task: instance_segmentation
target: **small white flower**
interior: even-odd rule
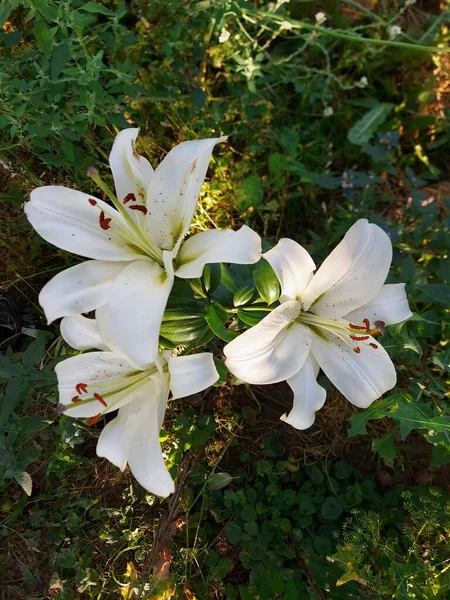
[[[389,30],[389,38],[390,40],[394,40],[396,37],[402,33],[402,31],[400,27],[396,25],[393,25]]]
[[[327,18],[324,12],[319,12],[315,14],[316,23],[319,25],[322,25],[327,19]]]
[[[368,80],[366,76],[362,76],[360,80],[359,81],[356,85],[361,88],[367,87],[368,85]]]
[[[281,284],[280,305],[256,325],[225,346],[226,365],[233,375],[248,383],[263,385],[286,380],[294,393],[294,405],[288,416],[281,418],[298,429],[306,429],[313,424],[316,412],[325,403],[326,391],[316,381],[320,368],[344,396],[354,405],[365,409],[396,384],[396,371],[390,358],[376,338],[385,325],[396,324],[411,317],[404,284],[384,284],[389,272],[392,258],[392,244],[387,234],[379,227],[361,218],[349,230],[343,239],[313,275],[316,267],[308,252],[296,242],[285,238],[263,256],[273,268]]]
[[[323,116],[325,117],[329,117],[333,115],[334,113],[334,111],[332,107],[330,106],[326,106],[323,112]]]
[[[231,35],[230,31],[229,31],[224,27],[223,27],[220,34],[219,38],[219,42],[222,43],[228,41]]]
[[[293,26],[291,22],[287,21],[283,21],[280,26],[281,30],[285,30],[289,31],[292,30]]]

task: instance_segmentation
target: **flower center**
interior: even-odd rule
[[[95,382],[88,384],[81,382],[75,385],[74,390],[74,395],[71,400],[72,404],[64,405],[58,405],[59,412],[68,412],[73,407],[82,405],[91,404],[98,405],[99,412],[91,418],[87,419],[86,424],[89,426],[98,421],[103,414],[112,410],[116,407],[133,391],[147,382],[154,375],[159,372],[157,366],[152,364],[149,368],[143,371],[136,371],[129,374],[125,375],[120,379],[114,379]]]
[[[373,337],[380,335],[386,323],[380,321],[375,321],[371,324],[368,318],[364,318],[361,323],[353,323],[343,320],[323,318],[310,312],[304,312],[302,311],[296,321],[308,327],[315,333],[324,340],[329,341],[327,334],[332,334],[340,339],[351,348],[358,355],[361,351],[361,345],[365,345],[375,350],[379,348],[374,342],[366,341]]]

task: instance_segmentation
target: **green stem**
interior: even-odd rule
[[[293,29],[304,29],[317,32],[332,37],[356,43],[361,43],[382,46],[407,49],[430,53],[445,53],[450,52],[450,47],[444,47],[428,46],[397,41],[360,37],[338,30],[327,28],[297,20],[279,16],[266,11],[247,10],[243,17],[249,19],[248,15],[252,15],[266,17],[280,23],[287,22],[291,24]]]

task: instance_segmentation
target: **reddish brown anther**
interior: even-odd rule
[[[96,206],[97,205],[97,201],[95,199],[91,198],[89,198],[88,201],[92,206]]]
[[[75,387],[77,394],[83,394],[87,393],[87,384],[83,383],[78,383]]]
[[[358,335],[350,334],[349,337],[354,341],[364,341],[368,339],[369,339],[370,336],[368,335]]]
[[[378,349],[378,345],[374,343],[369,343],[370,347],[372,347],[374,349]]]
[[[101,417],[102,416],[100,412],[99,414],[96,415],[88,419],[87,418],[86,424],[87,426],[91,426],[95,424]]]
[[[130,192],[130,193],[127,194],[123,200],[123,204],[125,204],[130,201],[136,202],[136,199],[135,194]]]
[[[365,318],[362,322],[363,322],[366,328],[366,331],[369,332],[370,328],[370,323],[369,319]]]
[[[361,326],[351,323],[349,323],[349,327],[354,330],[365,331],[366,331],[366,326]]]
[[[111,218],[106,218],[105,215],[104,211],[101,211],[99,217],[99,222],[100,226],[103,230],[107,230],[111,228],[110,227],[109,223],[111,222]]]
[[[103,406],[107,407],[108,406],[106,402],[102,397],[102,396],[97,393],[94,393],[93,395],[96,400],[100,402]]]
[[[71,402],[75,403],[81,401],[81,398],[78,396],[74,396],[71,400]]]
[[[132,210],[137,210],[143,213],[143,214],[147,214],[147,209],[145,206],[135,204],[137,205],[130,205],[128,208]]]
[[[361,350],[362,349],[358,346],[357,346],[353,348],[353,350],[356,354],[360,354]]]

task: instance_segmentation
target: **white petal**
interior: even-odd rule
[[[117,343],[131,360],[137,364],[146,364],[155,360],[158,350],[159,332],[162,318],[173,283],[173,269],[168,272],[151,260],[141,260],[133,263],[123,270],[111,286],[108,304],[110,309],[111,329],[113,336]],[[171,268],[170,260],[167,264],[167,269]]]
[[[362,322],[363,319],[368,318],[371,323],[377,320],[382,321],[387,325],[399,323],[406,320],[412,316],[405,290],[405,283],[387,284],[382,287],[380,291],[371,301],[348,314],[345,319],[354,323]]]
[[[148,160],[136,152],[135,143],[139,132],[139,128],[128,128],[119,132],[115,139],[109,158],[110,165],[115,183],[117,197],[121,203],[129,193],[134,194],[139,204],[145,204],[147,191],[154,172]]]
[[[179,266],[176,272],[177,276],[183,278],[192,278],[201,277],[205,264],[224,262],[238,264],[252,264],[259,261],[261,254],[261,240],[259,235],[244,224],[238,231],[226,230],[208,230],[194,235],[182,244],[178,260]]]
[[[350,228],[343,239],[322,264],[303,293],[301,299],[303,308],[321,316],[330,318],[341,317],[371,300],[380,290],[388,274],[392,258],[392,244],[387,234],[378,226],[370,223],[365,219],[361,219]]]
[[[131,377],[136,374],[135,368],[122,357],[110,352],[90,352],[72,357],[62,361],[56,365],[55,370],[58,380],[59,400],[60,404],[67,407],[65,414],[72,417],[90,417],[116,409],[132,400],[133,392],[132,385],[125,395],[120,393],[129,382]],[[74,397],[79,397],[83,400],[92,398],[94,393],[100,394],[108,405],[107,409],[98,401],[91,402],[86,404],[75,403],[71,402]],[[87,388],[87,394],[79,393],[75,387],[81,383],[86,384]]]
[[[207,170],[213,148],[218,143],[226,140],[226,137],[206,139],[184,142],[172,149],[157,168],[151,182],[147,197],[147,225],[149,236],[153,242],[159,247],[166,250],[173,250],[178,239],[183,237],[187,233],[196,210],[199,195]]]
[[[39,302],[43,309],[49,324],[58,318],[89,312],[104,304],[107,300],[110,288],[114,280],[121,271],[131,263],[125,262],[111,262],[94,260],[84,262],[59,273],[44,286],[39,295]]]
[[[314,262],[309,254],[303,247],[293,240],[286,238],[281,238],[277,245],[266,253],[262,255],[265,260],[267,260],[274,270],[281,284],[281,302],[288,300],[299,300],[302,293],[310,281],[316,267]]]
[[[73,315],[75,316],[66,317],[61,321],[60,328],[63,339],[73,348],[82,351],[92,349],[108,350],[109,349],[103,342],[100,336],[96,320],[85,317],[82,315]]]
[[[245,382],[256,384],[266,384],[279,382],[291,377],[301,369],[308,355],[311,345],[311,334],[308,328],[294,321],[300,313],[300,303],[293,301],[288,301],[278,307],[256,325],[225,346],[224,353],[227,359],[225,363],[233,375]]]
[[[165,497],[174,492],[174,483],[165,465],[159,440],[160,431],[165,412],[168,394],[168,385],[155,385],[150,396],[131,403],[124,409],[128,414],[128,419],[126,427],[126,453],[129,466],[135,478],[145,489],[156,495]]]
[[[393,363],[384,348],[372,336],[365,342],[359,343],[360,353],[358,354],[353,351],[353,346],[348,345],[338,338],[330,335],[328,342],[318,336],[314,335],[312,352],[320,367],[335,386],[352,404],[362,408],[368,407],[383,394],[394,387],[396,383],[396,373]],[[369,347],[369,343],[375,344],[378,348]]]
[[[281,420],[291,425],[297,429],[302,430],[309,428],[314,423],[315,417],[315,413],[324,405],[326,397],[326,391],[317,382],[317,376],[319,369],[318,365],[311,353],[310,353],[301,370],[296,375],[286,380],[293,391],[294,395],[293,407],[289,414],[281,416]]]
[[[126,427],[128,419],[128,414],[125,407],[120,409],[117,416],[104,427],[100,435],[97,443],[96,452],[99,457],[105,457],[113,464],[123,471],[126,467],[127,463],[126,449],[125,444]]]
[[[199,392],[204,390],[215,383],[219,378],[219,374],[215,366],[212,353],[203,352],[186,356],[168,357],[168,365],[170,376],[170,386],[172,393],[172,399],[182,398]]]
[[[73,190],[60,186],[47,186],[34,189],[31,193],[30,201],[25,204],[24,209],[28,219],[36,231],[48,242],[64,250],[89,258],[112,261],[121,261],[132,260],[140,256],[135,250],[128,246],[122,236],[123,228],[127,230],[128,226],[121,215],[113,208],[102,201],[79,191]],[[101,228],[99,222],[101,211],[113,217],[107,230]],[[91,206],[90,199],[96,202],[95,206]]]

